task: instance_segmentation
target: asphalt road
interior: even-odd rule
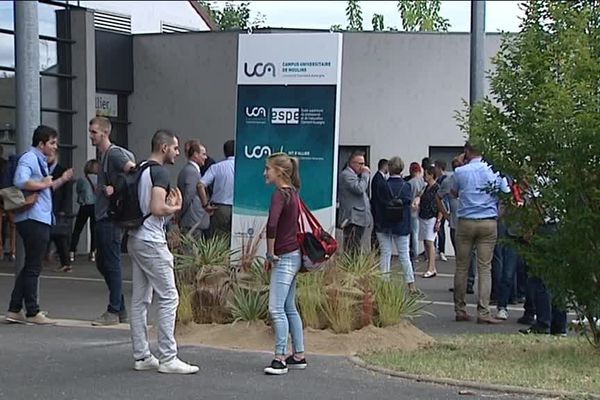
[[[353,365],[344,357],[309,356],[310,367],[305,371],[291,371],[286,377],[270,377],[263,374],[262,369],[270,360],[270,354],[218,350],[197,346],[180,348],[180,358],[200,365],[201,372],[194,376],[167,376],[152,372],[137,372],[132,370],[131,350],[128,330],[85,327],[41,327],[5,324],[0,324],[0,399],[14,400],[27,399],[156,399],[179,398],[220,399],[379,399],[465,399],[456,387],[427,384],[389,377],[366,371]],[[54,273],[51,266],[46,267],[41,280],[41,306],[52,317],[79,320],[92,320],[104,310],[107,296],[105,285],[92,263],[78,261],[72,274]],[[465,332],[515,332],[518,327],[513,321],[499,326],[490,327],[469,323],[456,323],[452,319],[451,293],[447,291],[452,279],[444,275],[453,269],[453,262],[439,264],[438,270],[443,274],[428,280],[418,278],[417,283],[435,303],[426,308],[436,316],[416,318],[415,324],[428,333],[434,335],[459,334]],[[13,266],[3,261],[0,265],[0,299],[8,303],[13,281]],[[476,392],[470,398],[519,398],[515,395]],[[128,302],[131,286],[129,269],[125,261],[125,291]],[[521,312],[511,312],[511,319],[516,319]]]

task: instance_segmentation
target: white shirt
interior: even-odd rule
[[[197,171],[199,173],[201,172],[200,169],[199,165],[195,162],[190,160],[189,163],[190,164],[194,166],[194,167]]]
[[[234,179],[234,157],[229,157],[224,160],[210,166],[203,177],[201,178],[201,182],[206,186],[213,184],[213,193],[211,200],[213,203],[229,205],[233,205]]]

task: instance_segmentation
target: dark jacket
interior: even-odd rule
[[[376,214],[377,210],[376,209],[375,204],[378,200],[378,193],[376,189],[380,184],[385,184],[386,180],[382,173],[378,170],[373,176],[371,180],[371,198],[370,202],[371,206],[371,210],[374,221],[376,218]]]
[[[386,181],[384,180],[374,188],[377,192],[376,201],[374,205],[376,215],[375,220],[375,231],[378,232],[391,234],[401,236],[409,235],[411,231],[411,208],[412,196],[411,185],[403,180],[401,176],[392,176]],[[383,211],[390,200],[392,200],[392,193],[399,196],[404,205],[402,222],[394,223],[386,220],[383,216]]]

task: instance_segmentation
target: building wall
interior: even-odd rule
[[[197,33],[133,36],[134,91],[129,98],[129,146],[140,157],[146,157],[150,149],[150,137],[159,128],[168,128],[174,130],[180,137],[182,143],[191,138],[200,139],[207,148],[209,155],[218,160],[223,158],[222,145],[226,140],[234,138],[235,123],[236,91],[237,33]],[[183,153],[177,165],[182,166],[185,158]]]
[[[460,146],[465,143],[463,133],[458,129],[454,115],[456,111],[463,109],[463,100],[469,100],[469,35],[458,33],[442,34],[428,33],[346,33],[343,40],[340,145],[369,145],[372,167],[378,159],[399,155],[407,164],[429,155],[429,146]],[[146,152],[148,148],[148,136],[159,126],[172,127],[184,138],[198,137],[207,144],[209,152],[220,159],[222,141],[233,137],[235,125],[237,34],[216,32],[169,35],[147,35],[134,37],[134,91],[130,99],[130,143],[134,149],[138,146]],[[488,34],[486,40],[486,50],[488,57],[496,53],[499,47],[500,35]],[[488,60],[486,70],[491,67]]]
[[[469,98],[469,34],[385,33],[378,34],[348,33],[344,35],[342,78],[340,145],[371,145],[371,165],[375,166],[378,159],[399,155],[407,164],[412,161],[420,162],[422,158],[429,155],[429,146],[461,146],[464,142],[464,135],[458,128],[454,117],[455,111],[464,109],[463,101]],[[488,59],[499,50],[500,36],[487,34],[486,38],[487,70],[491,67]]]
[[[154,1],[150,2],[128,1],[78,1],[79,5],[82,7],[131,16],[131,23],[132,33],[154,33],[161,32],[161,21],[193,30],[204,31],[209,30],[208,26],[191,5],[186,1],[178,0],[180,1]]]

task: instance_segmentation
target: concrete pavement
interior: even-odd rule
[[[177,398],[226,399],[269,399],[273,398],[314,399],[394,398],[411,399],[456,399],[466,397],[459,394],[460,388],[427,384],[387,377],[358,368],[342,357],[309,356],[310,368],[305,371],[293,371],[285,378],[263,376],[262,367],[271,360],[269,354],[218,350],[197,346],[181,348],[181,358],[201,365],[201,372],[195,376],[166,376],[153,372],[140,373],[132,370],[129,330],[83,327],[42,327],[0,324],[0,399],[161,399],[171,397]],[[41,306],[51,317],[84,320],[91,320],[104,311],[107,299],[106,286],[92,263],[85,261],[76,263],[72,274],[53,272],[54,266],[46,266],[41,283]],[[466,332],[515,332],[518,327],[514,322],[492,327],[468,323],[457,323],[452,320],[453,308],[444,302],[451,302],[451,293],[447,291],[452,279],[444,274],[452,272],[453,262],[438,263],[439,276],[428,280],[417,277],[417,284],[437,303],[426,308],[436,316],[416,319],[415,324],[428,333],[435,335],[456,334]],[[0,266],[0,301],[8,302],[13,280],[13,265],[2,262]],[[131,291],[130,269],[125,261],[124,284],[127,302]],[[476,393],[477,398],[515,398],[518,396],[493,393]],[[510,319],[516,319],[521,313],[513,312]]]

